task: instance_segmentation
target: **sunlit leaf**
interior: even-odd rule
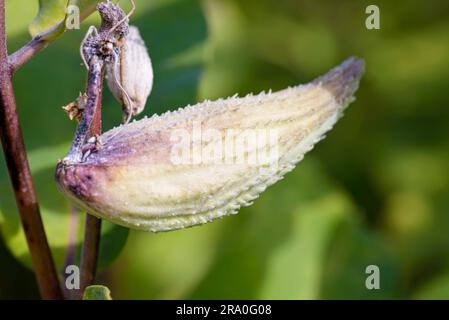
[[[323,270],[326,263],[329,248],[332,244],[333,237],[338,226],[346,220],[353,218],[352,209],[350,205],[343,195],[331,194],[315,202],[299,206],[293,213],[292,230],[290,235],[283,245],[273,252],[268,261],[266,279],[261,290],[261,298],[273,299],[319,299],[323,276]]]
[[[55,39],[66,30],[65,20],[66,20],[68,12],[68,6],[74,6],[78,7],[80,16],[80,22],[92,13],[95,9],[96,4],[102,0],[39,0],[39,11],[37,16],[29,25],[29,33],[34,37],[38,35],[43,36],[43,38],[50,41]]]
[[[439,275],[433,278],[415,291],[411,298],[416,299],[421,299],[444,300],[449,300],[449,274],[442,274],[444,275]]]
[[[56,36],[62,33],[64,29],[63,27],[63,22],[65,18],[68,0],[39,0],[39,10],[38,14],[29,25],[29,32],[33,37],[39,35],[45,34],[47,36]]]
[[[83,296],[83,300],[112,300],[111,293],[109,289],[105,286],[99,285],[91,285],[93,286],[88,286],[85,290]]]

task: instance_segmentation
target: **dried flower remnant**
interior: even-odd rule
[[[356,58],[350,58],[323,76],[308,84],[298,86],[273,93],[264,93],[254,96],[250,95],[242,98],[234,97],[213,102],[207,101],[172,112],[127,124],[101,135],[102,147],[75,162],[65,161],[58,164],[56,178],[60,188],[76,205],[100,217],[128,227],[155,232],[173,230],[203,224],[224,216],[236,213],[240,207],[250,205],[255,198],[269,186],[278,181],[298,163],[303,157],[334,125],[353,98],[364,69],[364,62]],[[256,145],[246,144],[249,148],[235,149],[231,156],[223,150],[223,139],[231,130],[238,139],[239,133],[260,129],[277,131],[276,153],[269,153],[273,145],[256,141]],[[179,132],[192,132],[184,143],[193,154],[186,158],[194,161],[179,162],[177,157],[180,145]],[[269,160],[251,163],[231,160],[239,159],[239,149],[247,159],[256,153],[275,154]],[[205,161],[196,153],[212,149],[217,155],[213,161]],[[194,123],[199,123],[203,131],[214,131],[206,139],[194,131]]]
[[[77,99],[63,107],[62,108],[67,114],[68,115],[70,120],[74,119],[78,122],[81,120],[83,113],[87,103],[88,98],[87,94],[83,93],[80,93]]]

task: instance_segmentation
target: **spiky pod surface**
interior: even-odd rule
[[[278,181],[297,164],[334,125],[352,100],[364,70],[364,62],[356,58],[350,58],[323,76],[306,85],[301,85],[273,93],[264,93],[205,102],[130,123],[104,133],[100,138],[102,145],[98,150],[87,155],[78,163],[62,162],[57,166],[56,178],[60,189],[78,206],[97,216],[127,227],[155,232],[173,230],[203,224],[224,216],[236,213],[240,207],[249,205],[269,186]]]

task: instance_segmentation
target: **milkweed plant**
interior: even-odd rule
[[[170,231],[206,224],[237,213],[242,206],[249,206],[268,187],[278,182],[301,161],[306,153],[332,129],[354,97],[364,70],[364,61],[352,56],[325,74],[308,83],[286,88],[277,92],[268,91],[253,95],[229,97],[212,101],[207,101],[136,121],[132,118],[142,112],[148,103],[153,85],[153,67],[149,52],[138,28],[131,24],[135,4],[127,13],[114,1],[41,0],[39,14],[29,25],[33,40],[9,56],[6,49],[4,0],[0,0],[0,115],[2,144],[17,205],[42,298],[47,299],[80,298],[99,295],[85,290],[93,283],[96,272],[101,219],[129,228],[152,232]],[[67,30],[67,21],[72,18],[66,11],[61,21],[55,14],[63,6],[77,6],[80,18],[85,18],[95,11],[101,16],[101,25],[90,27],[80,46],[80,58],[86,70],[87,81],[84,89],[74,101],[64,106],[68,119],[78,123],[71,145],[64,157],[55,160],[55,184],[73,207],[88,213],[81,259],[81,283],[77,295],[72,295],[63,290],[49,248],[27,159],[17,113],[12,78],[16,71]],[[122,106],[123,119],[111,130],[103,132],[101,125],[103,82]]]

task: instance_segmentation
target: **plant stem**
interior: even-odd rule
[[[79,226],[78,220],[79,214],[78,210],[74,206],[70,206],[69,221],[68,231],[67,244],[64,261],[64,265],[63,274],[67,266],[76,264],[76,249],[77,233]]]
[[[65,277],[65,272],[68,266],[76,264],[76,247],[77,233],[79,226],[79,214],[78,210],[74,207],[70,206],[69,222],[68,231],[67,245],[62,273]],[[69,300],[73,300],[77,292],[64,287],[64,295],[65,299]]]
[[[81,271],[80,292],[81,296],[87,286],[91,285],[95,278],[96,273],[101,231],[101,219],[87,213],[86,219],[84,239],[81,260]],[[88,100],[85,112],[89,113],[93,110],[91,122],[89,119],[89,114],[84,115],[79,127],[81,127],[83,120],[92,123],[87,125],[89,129],[88,136],[97,136],[101,134],[102,128],[101,114],[102,104],[102,98],[104,71],[104,61],[94,59],[90,65],[88,79],[87,90]],[[79,133],[83,135],[83,128],[81,128]],[[93,104],[94,108],[90,107],[89,104]],[[80,138],[78,135],[76,138]]]
[[[84,238],[81,261],[81,268],[80,291],[81,297],[85,289],[85,288],[92,284],[95,279],[98,259],[101,233],[101,224],[102,220],[98,218],[87,213],[86,218]]]
[[[87,100],[81,120],[78,126],[70,149],[66,158],[72,162],[77,163],[82,160],[83,152],[83,147],[90,136],[93,136],[101,134],[101,107],[102,85],[104,74],[104,62],[96,56],[95,56],[89,64],[89,68],[86,93],[87,95]]]
[[[21,221],[29,249],[39,288],[42,298],[47,299],[63,299],[54,263],[45,233],[33,184],[17,113],[15,97],[12,82],[13,69],[9,63],[7,51],[5,23],[5,7],[4,0],[0,0],[0,135],[11,182],[13,187],[16,201]]]
[[[20,67],[26,63],[32,58],[39,52],[48,46],[50,42],[47,41],[43,39],[42,40],[42,36],[35,36],[30,42],[25,45],[20,49],[10,55],[9,59],[9,63],[13,73],[14,72],[17,71]]]

